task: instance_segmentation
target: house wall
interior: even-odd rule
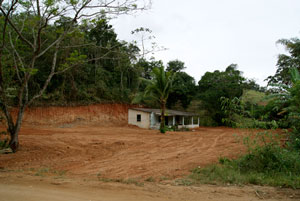
[[[197,124],[193,124],[195,125],[186,125],[182,126],[184,125],[179,125],[178,128],[190,128],[190,129],[199,127],[199,125]]]
[[[159,129],[160,125],[159,121],[158,120],[158,116],[156,115],[152,112],[150,116],[150,128],[153,129]]]
[[[150,113],[129,109],[128,112],[128,124],[135,125],[141,128],[150,128]],[[141,116],[141,120],[139,123],[137,120],[137,115],[140,114]]]

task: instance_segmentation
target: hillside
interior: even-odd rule
[[[34,107],[28,108],[25,112],[24,118],[23,125],[30,125],[65,126],[72,124],[96,124],[99,126],[120,126],[127,125],[128,113],[128,108],[131,106],[127,104],[94,104],[96,105],[80,106],[61,106],[39,107]],[[14,115],[16,114],[16,110],[13,110]]]

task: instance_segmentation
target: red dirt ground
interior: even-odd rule
[[[222,127],[216,128],[208,128],[202,127],[190,132],[167,132],[167,134],[161,134],[156,130],[149,130],[127,125],[128,111],[129,105],[109,104],[77,107],[59,107],[31,108],[26,111],[24,118],[24,123],[20,135],[21,149],[14,155],[0,155],[0,167],[7,169],[20,169],[25,170],[43,168],[49,168],[53,170],[66,171],[72,175],[100,175],[107,178],[139,178],[144,179],[149,177],[158,178],[162,177],[175,178],[188,174],[191,169],[200,166],[204,166],[217,161],[220,156],[229,157],[237,157],[243,148],[233,135],[244,135],[247,130],[241,130]]]
[[[100,173],[102,177],[111,178],[133,178],[164,177],[173,178],[188,174],[191,169],[196,167],[210,164],[217,161],[220,156],[233,157],[238,156],[243,148],[241,144],[237,142],[233,134],[243,135],[244,131],[226,128],[200,128],[193,132],[167,132],[167,134],[160,134],[158,131],[127,127],[114,127],[82,126],[83,125],[70,128],[61,128],[31,127],[27,126],[23,127],[20,137],[21,149],[14,155],[0,155],[0,167],[7,169],[20,169],[24,170],[32,168],[48,168],[61,171],[64,170],[73,175],[96,175]]]
[[[38,179],[26,178],[30,175],[38,175],[41,171],[59,174],[65,172],[64,176],[75,180],[64,187],[71,192],[60,189],[62,194],[79,194],[81,183],[75,179],[87,179],[96,180],[100,178],[113,179],[133,179],[143,181],[148,178],[152,178],[157,181],[165,178],[172,179],[181,177],[188,174],[191,169],[200,166],[204,166],[218,161],[219,156],[232,158],[238,156],[243,152],[244,148],[234,135],[243,136],[249,131],[222,127],[212,128],[201,127],[193,131],[187,132],[169,132],[162,134],[155,130],[142,129],[127,125],[127,117],[128,105],[108,104],[104,105],[98,105],[68,108],[58,107],[38,108],[32,108],[26,112],[24,123],[20,135],[20,149],[16,154],[0,155],[0,178],[1,193],[5,196],[0,199],[19,200],[24,194],[23,190],[29,192],[27,188],[28,183],[38,184]],[[236,188],[233,198],[230,194],[231,190],[220,190],[220,194],[214,195],[218,188],[206,187],[197,190],[199,194],[195,194],[192,190],[179,189],[164,186],[166,187],[155,187],[156,191],[152,196],[157,196],[157,199],[144,198],[145,194],[149,189],[134,191],[140,200],[186,200],[185,196],[191,200],[210,200],[210,196],[217,200],[259,200],[254,191]],[[42,183],[35,187],[49,195],[46,200],[64,200],[60,198],[52,198],[49,183]],[[106,200],[138,200],[129,198],[133,195],[128,192],[127,197]],[[91,195],[90,190],[86,190],[78,197]],[[118,186],[109,195],[113,196],[119,193]],[[277,196],[279,200],[288,197],[284,194]],[[23,200],[39,200],[40,196],[35,199],[29,197]],[[226,199],[224,198],[222,193],[229,193]],[[24,189],[18,192],[13,189]],[[247,196],[248,191],[254,194]],[[271,194],[275,192],[269,189]],[[67,200],[77,200],[71,198]]]

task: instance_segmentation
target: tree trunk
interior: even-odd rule
[[[161,104],[161,118],[160,131],[161,133],[165,133],[165,108],[166,104],[164,100]]]
[[[23,117],[25,109],[25,108],[24,104],[19,110],[15,126],[14,123],[13,124],[12,119],[8,120],[10,122],[8,127],[8,131],[10,135],[10,140],[9,145],[13,152],[15,153],[19,148],[19,142],[18,135],[20,130]]]
[[[10,133],[10,137],[11,137],[10,139],[9,146],[12,150],[14,153],[19,149],[19,143],[18,136],[18,132],[13,132],[15,133]]]

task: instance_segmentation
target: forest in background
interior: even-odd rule
[[[7,22],[5,16],[5,10],[0,15],[0,25],[4,34],[0,41],[3,45],[1,52],[1,72],[5,101],[9,106],[32,105],[38,106],[61,105],[84,105],[96,103],[127,103],[141,104],[147,107],[160,108],[159,104],[150,97],[143,95],[149,82],[153,79],[153,68],[165,67],[163,62],[150,56],[157,51],[164,51],[155,42],[155,37],[150,29],[141,27],[132,31],[132,36],[139,39],[130,42],[119,40],[118,36],[110,22],[110,17],[103,12],[91,19],[87,18],[78,21],[74,18],[56,14],[58,8],[54,7],[45,13],[53,14],[53,18],[45,18],[45,25],[37,24],[39,20],[32,6],[26,3],[18,2],[23,7],[17,13],[7,7],[7,12],[11,12]],[[168,99],[166,104],[167,108],[185,110],[195,112],[200,115],[200,124],[206,126],[218,126],[223,125],[235,127],[250,127],[269,128],[273,127],[290,128],[289,114],[285,109],[291,104],[284,100],[282,95],[292,87],[290,69],[295,68],[299,69],[299,38],[293,39],[282,39],[277,42],[286,47],[289,54],[278,55],[277,70],[276,74],[267,77],[268,87],[261,87],[253,80],[244,77],[237,64],[232,64],[220,71],[206,72],[197,83],[193,77],[184,71],[186,67],[184,62],[177,59],[167,62],[165,68],[167,72],[175,73]],[[44,51],[36,55],[28,41],[32,41],[36,51],[40,51],[45,47]],[[56,49],[53,45],[62,35],[64,38]],[[57,5],[49,0],[49,7]],[[24,84],[27,78],[28,75],[28,83]],[[55,71],[52,70],[55,64]],[[74,2],[75,6],[79,2]]]
[[[41,96],[32,105],[38,106],[61,105],[84,105],[96,103],[129,103],[142,104],[148,107],[161,107],[150,98],[143,96],[148,80],[153,79],[152,68],[164,66],[163,62],[148,55],[157,51],[156,47],[146,48],[146,43],[154,42],[151,30],[144,28],[138,28],[131,33],[140,37],[139,41],[128,42],[119,40],[117,34],[109,23],[109,18],[103,15],[96,19],[83,21],[74,25],[73,30],[67,37],[58,52],[57,61],[58,70]],[[289,69],[298,65],[292,61],[300,58],[297,50],[299,43],[298,39],[279,41],[287,47],[291,55],[279,55],[276,74],[267,78],[269,86],[275,87],[260,87],[256,82],[243,76],[243,72],[239,71],[237,64],[232,64],[223,71],[206,72],[197,84],[193,77],[184,71],[185,63],[177,59],[167,62],[166,71],[176,72],[172,88],[167,103],[167,108],[192,111],[199,113],[202,126],[218,126],[222,125],[233,126],[269,128],[276,123],[280,127],[288,128],[289,124],[284,121],[287,113],[279,113],[284,106],[279,104],[274,98],[266,98],[273,93],[281,93],[276,84],[284,84],[291,85]],[[19,100],[17,95],[20,86],[16,85],[19,73],[23,73],[27,70],[21,67],[18,72],[16,66],[21,65],[19,58],[28,59],[33,55],[21,43],[19,44],[17,35],[11,35],[6,40],[12,47],[3,50],[4,71],[6,92],[9,96],[11,106],[16,106]],[[42,56],[35,64],[39,67],[31,71],[32,77],[29,83],[29,97],[32,97],[40,91],[48,77],[52,60],[52,51]],[[61,17],[43,31],[42,36],[45,41],[51,41],[56,34],[63,32],[71,19],[67,17]],[[22,24],[24,34],[30,36],[30,28],[34,23],[34,17],[29,15],[24,22],[25,13],[20,13],[14,16],[17,22]],[[241,120],[241,115],[244,125],[236,121]],[[18,56],[12,49],[18,49]],[[232,109],[234,103],[238,108]]]

